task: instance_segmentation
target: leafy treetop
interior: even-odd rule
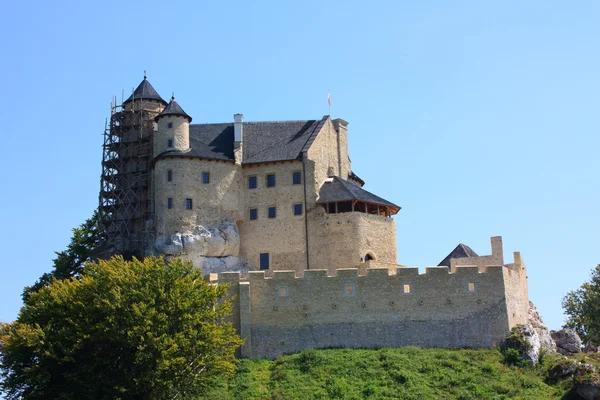
[[[564,327],[573,329],[577,332],[584,342],[590,341],[596,345],[600,345],[600,263],[592,271],[590,280],[582,284],[580,288],[570,292],[563,298],[562,303],[567,319]]]
[[[241,342],[230,323],[224,321],[233,308],[225,286],[212,284],[203,279],[202,271],[191,264],[177,259],[167,263],[161,258],[127,261],[119,256],[106,261],[87,262],[78,279],[55,280],[29,295],[15,323],[0,324],[0,393],[4,392],[8,399],[82,399],[86,398],[109,399],[177,399],[194,398],[202,393],[209,379],[216,375],[228,376],[234,373],[235,361],[234,352]]]

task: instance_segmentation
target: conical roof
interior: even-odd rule
[[[171,115],[177,115],[182,116],[188,119],[188,123],[192,121],[192,117],[187,114],[175,100],[172,96],[171,100],[167,106],[160,114],[155,117],[155,121],[158,121],[159,118],[164,116]]]
[[[166,102],[157,92],[149,82],[144,75],[144,79],[134,91],[132,95],[124,102],[124,104],[133,101],[134,99],[139,100],[137,99],[150,100],[155,100],[166,104]]]

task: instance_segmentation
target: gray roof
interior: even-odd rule
[[[353,184],[336,176],[331,177],[331,181],[326,182],[321,186],[317,203],[328,203],[344,201],[351,201],[356,200],[371,203],[383,205],[400,210],[400,207]]]
[[[312,143],[327,116],[320,120],[287,121],[277,122],[244,122],[243,127],[243,163],[247,164],[294,160],[301,159],[302,153],[308,143]],[[196,157],[208,159],[234,161],[233,147],[234,143],[234,123],[222,123],[218,124],[190,124],[190,150],[183,152],[174,150],[161,153],[157,157],[173,156]]]
[[[188,119],[188,123],[192,121],[192,117],[187,114],[175,100],[172,96],[171,100],[167,106],[160,114],[155,117],[155,121],[158,121],[159,118],[163,116],[172,115],[177,115],[182,116]]]
[[[167,104],[165,100],[160,96],[145,77],[139,85],[134,91],[132,95],[128,99],[124,101],[124,104],[133,101],[134,99],[155,100]]]
[[[438,264],[438,266],[445,266],[450,267],[450,260],[454,258],[463,258],[478,257],[478,254],[473,251],[469,246],[460,243],[447,257]]]

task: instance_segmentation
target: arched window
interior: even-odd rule
[[[371,260],[374,260],[374,258],[371,253],[367,253],[365,257],[364,258],[365,262],[367,262]]]

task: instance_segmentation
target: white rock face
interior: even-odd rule
[[[156,239],[155,244],[156,249],[160,255],[178,255],[182,253],[183,247],[182,241],[181,234],[177,233],[172,235],[161,235]]]
[[[544,324],[540,315],[534,304],[530,300],[529,305],[529,323],[538,334],[541,347],[541,350],[550,353],[556,353],[557,351],[556,343],[552,337],[546,325]]]
[[[207,257],[196,255],[183,255],[182,258],[192,261],[195,266],[201,268],[205,276],[211,273],[232,272],[241,272],[243,276],[247,275],[248,271],[256,270],[255,266],[242,257],[227,256],[225,257]]]
[[[204,274],[227,272],[240,272],[245,275],[250,270],[257,270],[249,261],[239,256],[240,237],[238,229],[235,223],[225,222],[218,225],[205,227],[200,225],[196,226],[192,232],[158,236],[154,244],[158,255],[173,256],[179,256],[184,259],[192,261],[194,265],[202,269]]]
[[[236,225],[230,222],[226,222],[218,225],[205,227],[200,225],[196,226],[193,232],[189,233],[178,233],[171,235],[162,235],[158,237],[155,242],[155,246],[159,254],[170,255],[174,256],[179,255],[189,255],[191,259],[197,256],[210,257],[237,257],[239,254],[240,236]]]
[[[533,367],[539,360],[541,346],[539,337],[535,329],[531,325],[527,324],[525,325],[520,325],[513,329],[510,336],[503,340],[500,344],[500,348],[513,348],[519,351],[522,358],[528,362]]]

